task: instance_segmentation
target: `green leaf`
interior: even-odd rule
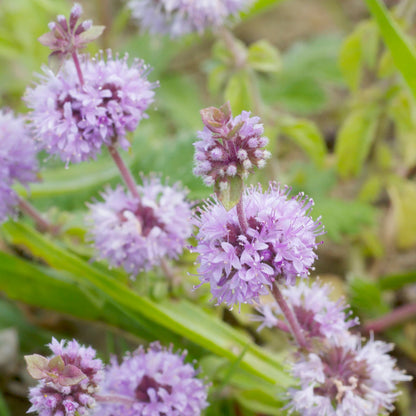
[[[236,399],[241,405],[257,414],[277,415],[281,414],[282,410],[282,402],[266,394],[263,390],[259,389],[253,389],[244,391],[236,393]]]
[[[362,60],[361,37],[361,33],[355,31],[347,37],[342,46],[340,53],[339,61],[340,67],[345,78],[349,86],[352,91],[356,91],[361,81],[362,73]]]
[[[359,201],[351,201],[335,198],[315,198],[314,214],[322,216],[322,222],[325,226],[328,237],[334,241],[341,242],[344,236],[353,236],[359,234],[364,227],[373,225],[375,221],[376,209],[370,205]]]
[[[172,334],[153,323],[127,314],[114,304],[110,302],[91,302],[91,287],[86,286],[87,281],[80,284],[79,280],[72,278],[70,274],[36,266],[29,262],[7,254],[0,252],[0,290],[7,294],[10,298],[19,300],[31,305],[44,308],[71,315],[82,319],[105,322],[117,328],[121,328],[141,338],[151,340],[160,337],[169,342],[173,341]],[[19,332],[23,337],[21,341],[25,350],[30,350],[27,339],[33,339],[38,344],[44,344],[50,337],[37,329],[24,323],[17,310],[5,324],[18,325]],[[4,305],[0,304],[3,312],[2,319],[6,309]]]
[[[11,416],[11,413],[10,413],[1,391],[0,392],[0,416]]]
[[[387,303],[383,298],[381,288],[375,283],[363,278],[355,277],[348,282],[349,299],[351,306],[355,312],[357,314],[368,319],[375,318],[390,312],[390,308]]]
[[[382,276],[379,279],[379,285],[382,290],[393,290],[395,291],[409,284],[416,284],[416,270],[407,272],[394,274]]]
[[[261,12],[263,12],[272,7],[277,5],[284,0],[258,0],[253,3],[253,5],[249,11],[242,13],[242,17],[243,19],[257,14]]]
[[[167,329],[216,354],[227,358],[232,361],[237,359],[248,343],[247,351],[241,361],[241,367],[265,380],[282,386],[290,384],[290,379],[283,369],[283,365],[270,354],[256,346],[245,337],[227,325],[204,312],[199,308],[184,300],[167,300],[157,303],[140,296],[119,282],[113,279],[111,275],[98,269],[53,243],[49,238],[22,224],[9,222],[3,225],[3,230],[9,240],[14,244],[22,246],[34,256],[42,259],[53,268],[68,272],[81,283],[87,282],[101,292],[130,316],[135,316],[149,320]]]
[[[416,65],[416,50],[410,39],[406,35],[398,23],[394,20],[389,12],[382,2],[378,0],[365,0],[369,10],[378,25],[380,32],[390,52],[396,66],[404,78],[414,97],[416,98],[416,79],[415,75]]]
[[[338,171],[341,177],[355,176],[359,174],[370,150],[372,144],[375,137],[376,128],[378,123],[379,108],[372,105],[366,105],[355,109],[347,116],[340,129],[337,136],[335,150]]]
[[[232,75],[229,80],[226,87],[225,92],[225,100],[230,102],[232,110],[234,114],[238,114],[245,110],[246,111],[252,110],[253,104],[253,98],[251,88],[251,81],[250,76],[246,70],[240,70]]]
[[[317,166],[322,166],[327,152],[325,141],[320,131],[314,122],[304,119],[298,119],[287,117],[278,122],[283,133],[293,139],[295,143],[299,145],[308,155]]]
[[[280,70],[281,66],[281,62],[280,55],[276,47],[273,46],[269,41],[265,40],[260,40],[250,45],[248,52],[248,62],[251,67],[256,70],[262,72],[276,72]]]
[[[393,206],[396,229],[396,244],[401,249],[408,249],[412,247],[416,244],[416,216],[414,212],[416,204],[416,184],[411,181],[399,180],[390,186],[388,190]]]
[[[228,180],[228,186],[222,190],[216,182],[215,187],[215,191],[219,199],[227,211],[231,210],[235,206],[236,206],[240,199],[243,191],[243,182],[240,176],[238,175],[233,177]]]

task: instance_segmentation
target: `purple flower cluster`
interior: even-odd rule
[[[290,189],[271,183],[267,191],[263,192],[260,185],[246,189],[242,197],[242,203],[248,226],[244,233],[238,218],[237,206],[228,211],[215,198],[201,209],[198,216],[194,219],[194,224],[200,228],[197,237],[197,245],[194,250],[198,252],[199,274],[202,283],[210,283],[212,296],[218,299],[218,303],[224,302],[231,306],[237,303],[250,303],[257,300],[259,296],[267,293],[267,289],[277,280],[284,281],[290,285],[294,284],[296,277],[307,277],[317,255],[314,251],[317,247],[316,237],[323,233],[320,223],[313,220],[308,213],[314,202],[302,194],[289,198]]]
[[[127,62],[127,54],[123,58],[113,57],[108,50],[106,60],[102,55],[91,60],[86,56],[81,57],[80,67],[83,75],[83,82],[82,86],[75,65],[72,61],[66,61],[58,74],[54,74],[50,69],[45,68],[38,84],[26,90],[25,101],[32,110],[30,118],[35,135],[47,153],[59,155],[63,161],[76,163],[96,157],[103,145],[119,144],[121,148],[128,149],[130,144],[126,137],[127,133],[135,130],[142,118],[146,117],[145,111],[153,101],[156,84],[148,81],[147,76],[149,69],[138,59],[130,67]]]
[[[89,204],[90,212],[86,220],[90,223],[89,232],[89,237],[93,242],[101,258],[107,259],[112,266],[121,266],[134,277],[140,270],[148,270],[159,264],[163,257],[176,258],[181,254],[186,242],[192,232],[192,225],[190,219],[192,215],[190,205],[186,198],[186,192],[177,185],[172,187],[163,185],[158,177],[152,177],[137,188],[140,195],[140,200],[129,194],[126,194],[122,187],[118,187],[114,190],[109,189],[103,194],[104,202]]]
[[[371,416],[383,414],[394,409],[393,403],[399,393],[394,392],[396,383],[412,379],[395,367],[395,360],[387,353],[392,350],[392,345],[371,339],[363,346],[359,337],[345,333],[341,336],[329,338],[323,348],[303,356],[293,365],[292,374],[300,380],[300,388],[289,390],[290,399],[289,408],[291,412],[296,411],[305,416]]]
[[[153,343],[147,351],[140,348],[132,354],[126,355],[120,365],[115,359],[106,371],[106,375],[102,390],[102,395],[118,395],[130,400],[130,403],[103,403],[97,409],[94,415],[105,416],[121,415],[126,416],[198,416],[207,405],[207,387],[202,380],[196,377],[197,373],[193,366],[184,362],[185,353],[179,354],[173,353],[171,349],[162,348],[158,343]]]
[[[201,33],[208,28],[216,28],[224,25],[229,17],[247,9],[253,0],[200,0],[196,1],[188,0],[130,0],[128,4],[133,16],[145,30],[152,34],[167,34],[174,38],[182,36],[194,32]]]
[[[12,188],[13,183],[18,182],[26,186],[31,182],[36,181],[38,169],[37,152],[34,140],[30,135],[22,116],[14,116],[13,112],[0,111],[0,223],[12,214],[13,208],[17,203],[17,196],[15,192]]]
[[[259,117],[250,117],[250,112],[244,111],[238,116],[233,118],[228,103],[220,109],[210,108],[201,111],[203,121],[205,125],[204,129],[198,132],[198,141],[194,143],[195,149],[194,161],[195,165],[194,174],[203,178],[205,184],[209,186],[216,184],[220,190],[227,188],[229,179],[237,175],[243,178],[247,177],[254,167],[263,168],[271,153],[263,149],[268,143],[268,139],[263,136],[264,130]]]
[[[359,324],[358,318],[348,319],[352,313],[345,313],[347,306],[342,298],[334,301],[329,298],[329,294],[332,286],[316,281],[309,285],[305,281],[301,281],[296,285],[282,288],[282,292],[292,309],[304,333],[308,337],[312,337],[327,338],[336,335],[341,335],[345,333],[352,327]],[[279,321],[282,322],[282,312],[277,302],[262,305],[256,308],[263,315],[254,319],[261,321],[259,330],[265,327],[271,328],[276,327]]]
[[[30,389],[29,398],[32,405],[28,412],[36,412],[41,416],[60,416],[89,415],[91,409],[95,404],[95,395],[104,376],[102,361],[95,358],[96,353],[93,348],[81,346],[76,340],[67,342],[63,341],[59,342],[53,338],[49,346],[53,355],[43,370],[39,364],[39,358],[48,361],[40,356],[36,356],[38,367],[31,372],[40,380],[38,385]]]

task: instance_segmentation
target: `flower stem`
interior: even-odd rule
[[[130,171],[122,159],[119,153],[113,144],[108,146],[110,154],[118,168],[123,179],[127,187],[133,196],[140,199],[140,195],[137,189],[136,183]]]
[[[59,227],[48,222],[42,215],[42,214],[37,211],[35,207],[34,207],[27,201],[19,196],[18,197],[18,205],[22,212],[29,216],[35,221],[36,227],[40,232],[49,232],[52,234],[57,234],[59,230]]]
[[[411,318],[416,316],[416,303],[412,303],[397,308],[391,312],[379,318],[372,320],[368,321],[364,324],[364,328],[367,332],[371,331],[376,332],[381,332],[395,325],[402,323],[407,320]]]
[[[229,51],[230,51],[232,55],[234,60],[234,64],[236,68],[242,68],[245,66],[247,57],[244,49],[241,48],[233,34],[226,28],[224,27],[220,29],[219,34],[220,37]]]
[[[84,80],[80,64],[77,53],[74,51],[72,54],[72,58],[75,65],[75,66],[81,86],[85,85],[84,84]]]
[[[288,323],[292,333],[298,345],[302,348],[306,347],[306,341],[301,328],[293,312],[290,308],[283,296],[276,282],[274,282],[272,286],[272,293]]]
[[[130,406],[137,402],[136,401],[129,397],[117,394],[107,394],[105,395],[95,395],[95,398],[97,402],[108,403],[118,403]]]
[[[248,228],[248,223],[244,212],[243,201],[243,200],[242,195],[237,205],[237,214],[240,226],[242,230],[243,234],[245,234],[246,233]]]

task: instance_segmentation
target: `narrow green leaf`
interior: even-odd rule
[[[268,41],[264,39],[251,44],[248,50],[248,62],[251,67],[256,70],[262,72],[276,72],[280,70],[281,66],[281,60],[279,52],[277,48]]]
[[[392,56],[394,62],[397,68],[403,76],[413,95],[416,99],[416,79],[415,75],[416,67],[416,49],[402,29],[399,25],[393,18],[383,3],[379,0],[365,0],[369,10],[376,22],[380,30],[380,32]]]
[[[349,86],[352,91],[356,91],[358,87],[361,80],[362,73],[361,58],[362,60],[361,41],[361,35],[355,31],[347,37],[343,44],[340,52],[339,61],[340,67],[345,79]]]
[[[395,224],[396,230],[396,243],[399,248],[404,249],[408,249],[412,247],[416,244],[416,216],[414,212],[416,204],[416,184],[412,181],[400,180],[390,186],[388,190],[392,203],[394,211]]]
[[[316,124],[311,121],[304,119],[285,118],[281,123],[281,131],[295,141],[308,155],[317,166],[322,166],[327,152],[325,141]]]
[[[1,391],[0,392],[0,416],[11,416],[11,413],[10,413]]]
[[[372,104],[367,106],[361,106],[351,112],[343,123],[338,133],[336,141],[335,151],[337,162],[337,168],[339,173],[342,177],[355,176],[359,174],[372,145],[375,135],[378,119],[379,109]]]
[[[409,284],[416,284],[416,270],[407,272],[395,274],[387,275],[380,277],[379,281],[379,285],[382,290],[397,290]]]
[[[168,342],[176,342],[172,337],[172,333],[164,328],[137,316],[133,317],[120,310],[118,306],[105,299],[98,308],[98,302],[91,302],[91,294],[86,294],[87,290],[93,290],[86,287],[86,280],[81,284],[69,274],[41,267],[22,259],[0,252],[0,290],[6,293],[8,297],[22,301],[30,305],[48,309],[67,314],[83,319],[94,321],[102,321],[112,326],[123,329],[141,338],[152,340],[159,337]],[[22,333],[35,338],[31,328],[24,327]]]
[[[241,367],[265,380],[282,386],[290,384],[290,379],[283,369],[283,365],[270,354],[255,345],[244,336],[227,325],[204,312],[199,308],[186,301],[166,300],[158,304],[138,295],[131,290],[112,278],[110,274],[105,273],[53,243],[49,238],[20,223],[9,222],[3,225],[3,230],[9,240],[14,244],[22,246],[57,270],[64,270],[70,273],[82,283],[86,281],[98,289],[122,309],[134,316],[143,317],[176,333],[188,339],[198,345],[230,360],[235,360],[249,343],[247,351],[241,362]]]

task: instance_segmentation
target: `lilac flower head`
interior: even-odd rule
[[[22,116],[14,116],[13,112],[0,111],[0,224],[8,216],[12,213],[13,208],[17,203],[17,195],[11,187],[15,181],[27,186],[30,182],[36,181],[38,169],[37,152],[33,138],[30,135]]]
[[[212,296],[218,299],[218,303],[224,302],[231,306],[237,303],[251,303],[257,300],[259,296],[267,293],[267,289],[277,279],[282,280],[289,284],[294,284],[296,277],[307,277],[316,257],[315,250],[317,246],[316,237],[323,233],[320,223],[313,220],[308,214],[313,202],[302,194],[289,198],[290,189],[271,183],[267,191],[263,192],[260,185],[246,189],[242,197],[243,208],[249,226],[244,233],[239,222],[236,206],[228,211],[215,198],[201,209],[198,216],[194,218],[194,223],[199,229],[197,236],[197,245],[194,250],[198,252],[199,276],[202,283],[210,283]]]
[[[191,364],[184,363],[185,353],[179,354],[173,353],[171,349],[162,348],[158,343],[153,343],[147,351],[140,348],[132,354],[126,355],[120,364],[114,359],[106,371],[105,381],[102,386],[102,394],[117,394],[131,399],[131,404],[103,404],[99,406],[94,414],[98,416],[110,416],[114,415],[133,416],[141,415],[146,416],[198,416],[207,405],[207,387],[202,380],[196,377],[197,373]]]
[[[48,47],[52,50],[51,57],[57,57],[62,62],[66,55],[74,53],[83,48],[90,42],[94,40],[100,36],[104,29],[104,26],[92,26],[92,22],[90,20],[84,21],[78,24],[78,21],[82,13],[82,8],[79,3],[75,3],[72,9],[68,20],[62,15],[57,16],[56,22],[50,22],[49,25],[50,32],[43,35],[38,39],[40,43]]]
[[[319,281],[315,281],[309,286],[306,282],[302,281],[296,285],[283,288],[282,292],[288,303],[293,310],[298,321],[305,334],[309,337],[316,337],[325,338],[346,333],[349,329],[359,323],[358,318],[349,319],[350,313],[345,312],[347,306],[342,298],[337,301],[332,301],[329,297],[331,286],[327,284],[323,284]],[[255,318],[262,322],[259,329],[266,327],[270,328],[275,327],[277,323],[283,316],[277,302],[260,306],[256,308],[264,316]]]
[[[153,177],[145,181],[138,189],[140,196],[140,201],[124,191],[121,186],[114,190],[108,189],[103,194],[104,202],[99,202],[89,205],[90,211],[87,220],[90,224],[89,237],[93,242],[101,258],[107,259],[112,266],[121,266],[134,277],[140,271],[150,269],[159,264],[163,257],[176,258],[182,253],[186,240],[192,234],[191,213],[190,205],[186,198],[186,192],[180,189],[178,185],[171,187],[163,185],[158,177]]]
[[[266,159],[270,158],[270,152],[262,148],[268,144],[268,139],[263,136],[264,130],[259,117],[250,117],[250,112],[244,111],[236,117],[232,117],[229,102],[218,109],[211,107],[201,111],[202,119],[205,126],[203,130],[197,133],[200,140],[194,143],[195,149],[194,163],[195,162],[194,175],[202,177],[206,185],[213,185],[222,190],[228,186],[228,180],[237,175],[244,178],[256,167],[260,168],[264,167]]]
[[[25,356],[28,364],[28,372],[40,382],[36,387],[30,388],[29,399],[32,405],[28,412],[36,412],[41,416],[73,416],[77,414],[82,416],[90,414],[90,410],[95,404],[95,395],[104,376],[102,361],[95,358],[96,353],[93,348],[80,345],[76,340],[59,342],[53,338],[49,346],[54,355],[48,359],[39,355]]]
[[[85,84],[81,85],[74,63],[67,60],[57,75],[50,70],[44,67],[44,75],[40,76],[40,81],[35,87],[27,89],[25,97],[27,104],[32,110],[30,117],[34,132],[39,141],[48,153],[59,155],[63,161],[76,163],[96,157],[103,145],[119,144],[121,148],[128,149],[130,144],[126,137],[127,132],[134,131],[142,119],[147,117],[145,111],[153,101],[155,84],[148,81],[147,76],[149,69],[139,60],[135,60],[132,66],[127,65],[127,54],[122,59],[112,56],[109,49],[106,61],[102,55],[90,60],[82,55],[80,64]]]
[[[139,22],[143,29],[147,30],[151,34],[167,34],[174,38],[182,36],[194,32],[201,33],[208,28],[217,28],[224,25],[230,16],[236,15],[239,12],[248,8],[253,0],[200,0],[196,1],[190,0],[130,0],[128,5],[132,12],[133,17]]]
[[[345,334],[344,336],[331,338],[325,348],[315,353],[311,353],[301,359],[293,365],[292,374],[300,380],[300,388],[289,390],[290,400],[289,407],[291,411],[296,411],[305,416],[370,416],[384,414],[394,409],[393,404],[398,394],[395,390],[398,382],[412,379],[395,367],[396,361],[388,354],[392,349],[392,345],[379,341],[370,340],[363,346],[359,337]]]

